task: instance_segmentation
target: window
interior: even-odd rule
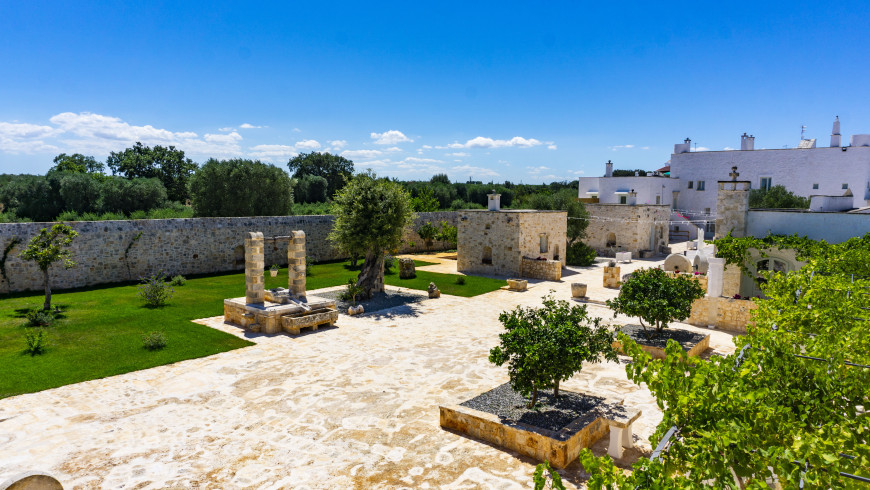
[[[549,249],[548,244],[548,238],[547,234],[541,234],[540,237],[540,253],[544,254],[548,253]]]
[[[846,190],[847,188],[848,190],[848,183],[843,183],[842,185],[842,189]]]
[[[656,205],[661,204],[661,196],[657,195],[656,198]]]
[[[711,223],[710,222],[706,223],[706,232],[709,233],[714,234],[715,232],[715,223]]]
[[[627,204],[627,196],[620,196],[620,204]]]
[[[705,181],[698,181],[697,184],[697,190],[700,191],[704,191],[705,189]]]
[[[695,182],[691,181],[688,181],[688,189],[692,189],[693,187],[693,183]]]
[[[487,247],[489,246],[483,248],[482,264],[491,265],[492,263],[492,251],[491,247]]]
[[[818,183],[814,183],[813,185],[812,183],[812,189],[816,190],[819,189],[819,185]]]
[[[711,210],[711,208],[705,208],[704,213],[707,215],[709,215]]]
[[[762,177],[760,180],[760,188],[764,190],[768,190],[771,188],[772,182],[772,178],[770,177]]]
[[[607,234],[606,243],[606,247],[615,247],[616,245],[616,237],[615,233],[611,232]]]

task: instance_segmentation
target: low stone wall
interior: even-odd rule
[[[619,288],[621,280],[620,271],[620,267],[605,267],[603,270],[603,287],[610,288]]]
[[[755,302],[748,300],[740,300],[723,297],[705,297],[697,300],[693,303],[691,315],[686,322],[692,325],[706,327],[712,325],[718,328],[742,333],[746,333],[746,328],[751,320],[751,312],[759,306]]]
[[[540,260],[523,257],[521,261],[521,275],[522,277],[555,281],[561,280],[561,276],[562,262],[555,260]]]
[[[305,231],[307,259],[311,262],[346,258],[326,240],[335,219],[330,215],[317,216],[293,216],[106,221],[67,223],[79,234],[70,248],[77,266],[68,270],[56,264],[50,270],[52,288],[61,289],[132,280],[158,272],[188,275],[244,270],[244,239],[248,231],[261,231],[265,237],[288,236],[293,229]],[[0,293],[43,289],[42,274],[33,262],[26,262],[17,257],[30,239],[52,223],[0,223],[0,252],[16,237],[23,241],[8,253],[5,265],[7,278],[0,278]],[[419,213],[413,228],[405,231],[402,253],[449,249],[450,244],[437,241],[429,248],[414,230],[427,221],[435,225],[445,220],[455,226],[457,222],[457,212]],[[265,245],[265,267],[274,264],[287,265],[287,241],[267,241]]]
[[[666,271],[666,274],[671,277],[675,277],[679,276],[686,277],[699,283],[702,289],[706,292],[708,287],[708,279],[706,275],[701,275],[677,273],[673,271]]]

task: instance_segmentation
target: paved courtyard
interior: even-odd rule
[[[501,330],[498,314],[518,304],[535,306],[552,288],[558,298],[570,299],[570,282],[586,282],[593,300],[614,297],[617,291],[601,288],[602,262],[593,267],[568,271],[561,282],[533,282],[528,292],[497,291],[469,299],[449,296],[356,317],[341,316],[335,327],[294,337],[249,335],[215,317],[200,322],[251,339],[257,345],[208,357],[0,400],[0,481],[23,471],[43,470],[57,477],[68,488],[531,488],[535,461],[440,428],[438,405],[462,402],[507,381],[506,369],[493,366],[486,359]],[[623,398],[626,404],[644,410],[635,427],[636,450],[628,451],[620,465],[630,465],[640,454],[650,452],[649,437],[662,417],[648,391],[627,380],[622,362],[587,365],[580,374],[563,384],[564,388]],[[711,352],[732,352],[731,333],[678,325],[682,328],[711,333]],[[581,486],[586,475],[576,461],[562,472],[569,485]],[[632,319],[616,318],[604,306],[589,305],[592,314],[620,324]],[[661,262],[637,261],[622,265],[622,273]],[[455,270],[455,260],[428,267],[440,271]],[[606,452],[606,437],[593,448],[599,456]]]

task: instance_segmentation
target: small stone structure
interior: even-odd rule
[[[288,256],[288,289],[281,288],[265,291],[264,272],[264,245],[266,240],[262,232],[249,232],[245,239],[245,297],[224,300],[224,318],[226,322],[239,325],[251,331],[272,334],[283,330],[292,334],[298,334],[301,328],[311,328],[315,330],[322,324],[333,325],[338,317],[335,301],[318,298],[307,298],[305,272],[305,232],[295,231],[286,237],[275,237],[268,239],[274,241],[285,239],[289,241],[287,252]]]
[[[677,271],[682,272],[688,272],[693,271],[692,264],[687,257],[681,254],[670,254],[665,260],[663,265],[664,271],[671,272]]]
[[[619,288],[620,282],[620,267],[616,266],[612,267],[606,266],[603,271],[603,286],[607,288]]]
[[[63,490],[62,484],[55,478],[48,474],[37,471],[31,471],[13,476],[4,482],[0,483],[0,490]]]
[[[549,280],[560,280],[561,268],[566,265],[565,257],[567,242],[567,211],[499,210],[494,203],[495,210],[467,210],[460,212],[457,234],[457,271],[467,274],[480,274],[513,277],[525,277]]]
[[[587,291],[587,285],[582,283],[572,283],[571,288],[573,298],[585,298]]]
[[[427,289],[428,295],[430,299],[439,298],[440,298],[441,294],[440,290],[437,287],[434,283],[435,282],[430,282],[430,283]]]
[[[746,237],[746,217],[749,207],[749,193],[751,185],[751,181],[737,181],[737,167],[732,167],[731,181],[718,181],[718,187],[716,211],[715,235],[716,239],[726,236],[730,231],[733,237]]]
[[[747,325],[751,323],[751,312],[758,308],[758,304],[750,300],[746,300],[721,297],[704,297],[693,302],[691,314],[686,322],[692,325],[704,327],[713,326],[717,328],[743,333],[747,332]]]
[[[400,279],[411,279],[416,277],[415,267],[414,260],[410,258],[398,258],[399,268],[399,275]]]
[[[643,257],[641,251],[652,251],[660,254],[668,245],[668,223],[670,216],[670,206],[666,205],[593,204],[584,204],[590,216],[607,219],[593,219],[589,221],[584,242],[595,250],[599,256],[614,257],[616,252],[631,252],[634,256]]]
[[[528,281],[521,279],[507,279],[508,289],[512,291],[526,291],[528,287]]]
[[[503,421],[499,416],[460,405],[440,406],[440,424],[443,428],[453,430],[542,461],[548,460],[555,468],[563,468],[575,460],[580,450],[591,446],[614,428],[620,429],[616,434],[616,442],[611,436],[611,446],[617,445],[608,449],[609,454],[622,454],[622,448],[632,448],[631,425],[641,414],[640,410],[625,408],[620,400],[609,399],[602,402],[600,406],[570,423],[563,429],[557,432],[519,422]]]

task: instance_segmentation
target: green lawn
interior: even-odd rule
[[[62,312],[53,326],[49,328],[49,346],[46,353],[32,357],[25,353],[26,310],[42,307],[43,295],[35,293],[0,296],[0,398],[133,371],[189,359],[202,357],[251,345],[247,340],[189,321],[223,314],[223,299],[244,296],[244,273],[229,273],[190,278],[185,286],[175,287],[175,294],[166,306],[154,309],[145,308],[138,297],[136,283],[54,292],[52,304],[60,306]],[[385,278],[387,284],[423,290],[433,281],[443,293],[468,297],[499,289],[505,281],[466,275],[466,285],[457,285],[455,275],[418,271],[416,279],[400,280],[396,268]],[[340,262],[313,265],[306,284],[309,290],[345,284],[358,274],[358,270]],[[164,332],[168,339],[167,347],[157,352],[143,349],[141,335],[155,330]],[[274,279],[266,272],[266,288],[287,286],[285,268]],[[417,268],[429,264],[425,262],[415,261]]]

